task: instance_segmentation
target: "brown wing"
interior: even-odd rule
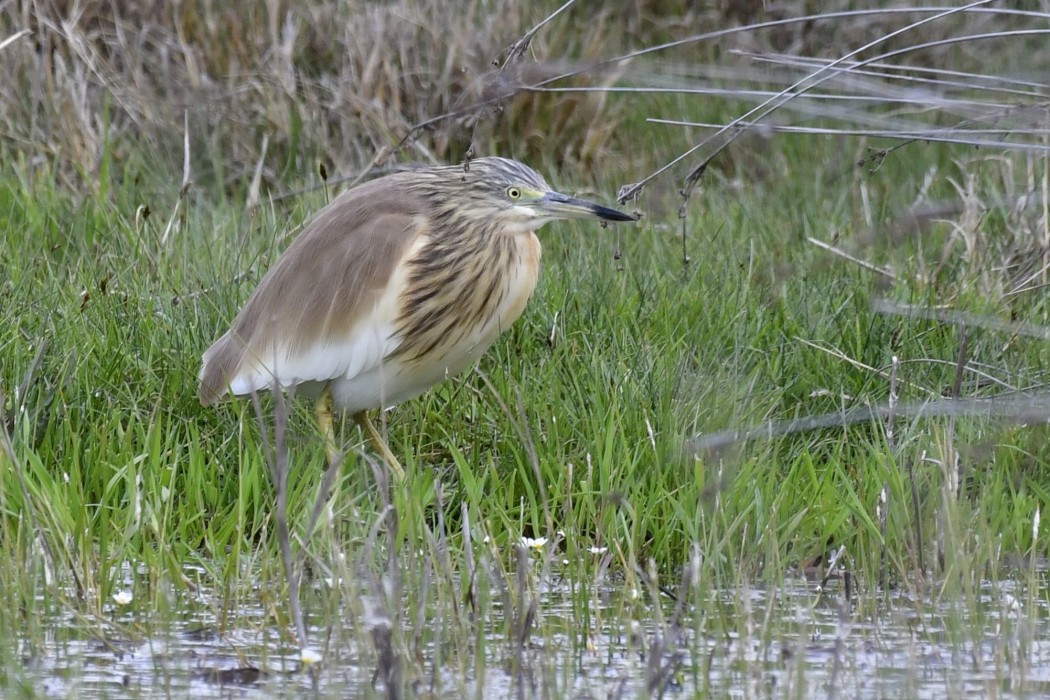
[[[382,309],[377,308],[399,264],[425,232],[425,201],[398,184],[403,175],[391,175],[348,190],[319,211],[264,277],[226,333],[203,354],[199,395],[202,405],[214,404],[228,392],[239,395],[269,388],[275,379],[283,386],[309,381],[325,381],[382,360],[389,351]]]

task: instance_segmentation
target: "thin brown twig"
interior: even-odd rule
[[[885,299],[876,299],[872,304],[872,309],[877,313],[924,319],[961,326],[1008,333],[1013,336],[1022,336],[1045,340],[1050,340],[1050,327],[1028,322],[1005,321],[988,315],[981,315],[963,311],[932,308],[921,306],[901,304]]]
[[[897,278],[893,272],[885,269],[849,254],[841,249],[837,247],[813,237],[807,237],[807,241],[831,253],[860,266],[860,267],[884,276],[896,282]]]
[[[926,418],[948,416],[965,416],[1003,419],[1018,422],[1046,422],[1050,417],[1050,393],[1018,393],[994,397],[947,399],[898,403],[894,409],[896,418]],[[888,405],[860,406],[842,411],[799,418],[767,422],[746,428],[699,435],[686,442],[685,449],[690,454],[719,451],[733,444],[759,439],[781,437],[803,432],[875,421],[885,421],[889,414]]]
[[[0,50],[4,49],[18,40],[33,33],[28,29],[23,29],[10,36],[0,41]]]
[[[525,33],[506,50],[507,57],[500,68],[495,79],[491,81],[490,87],[495,89],[497,93],[493,107],[497,113],[502,112],[506,100],[514,96],[523,87],[516,81],[508,81],[507,76],[511,68],[517,66],[527,52],[535,35],[545,26],[577,1],[569,0]],[[480,106],[475,112],[472,120],[470,142],[464,155],[464,169],[469,171],[469,164],[476,154],[475,146],[478,126],[486,110]]]
[[[185,201],[192,185],[191,172],[191,151],[189,131],[189,116],[188,111],[184,111],[183,166],[183,175],[177,200],[160,240],[161,247],[166,248],[169,240],[176,228],[175,224],[184,214]]]

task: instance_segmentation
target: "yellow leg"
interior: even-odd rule
[[[334,420],[332,399],[327,387],[318,399],[316,406],[316,418],[325,443],[329,468],[336,463],[337,451],[333,424]]]
[[[375,428],[369,419],[366,412],[363,411],[355,414],[354,419],[358,424],[371,442],[376,450],[386,462],[394,473],[399,481],[403,482],[405,479],[405,471],[389,448],[389,447],[384,439]]]

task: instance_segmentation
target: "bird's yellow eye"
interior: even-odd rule
[[[506,193],[509,198],[515,200],[521,198],[521,191],[518,187],[507,187]]]

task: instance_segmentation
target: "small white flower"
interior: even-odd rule
[[[301,660],[305,667],[320,663],[324,657],[318,652],[309,648],[302,648],[300,656]]]
[[[526,537],[522,537],[521,542],[523,546],[533,549],[538,550],[543,548],[547,542],[547,538],[545,537],[534,538]]]
[[[588,553],[596,555],[600,555],[604,554],[608,552],[608,547],[592,546],[588,548]]]
[[[113,600],[119,605],[127,605],[131,603],[133,599],[133,594],[128,590],[121,590],[113,593]]]
[[[483,538],[482,543],[484,544],[488,544],[490,541],[491,537],[487,535]]]

